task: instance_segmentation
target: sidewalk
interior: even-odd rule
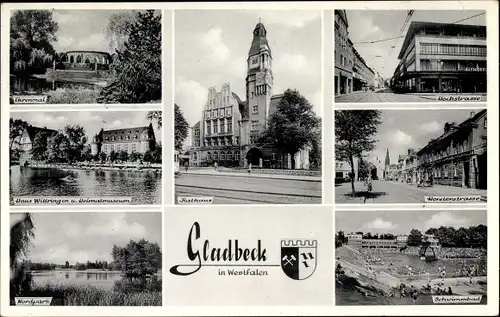
[[[254,178],[273,179],[294,180],[316,182],[322,182],[322,177],[311,176],[289,175],[270,174],[254,173],[249,173],[251,174],[240,172],[226,172],[216,171],[213,169],[194,169],[186,171],[181,169],[180,175],[186,174],[209,175],[216,176],[239,177]]]
[[[400,183],[406,186],[427,190],[430,192],[436,192],[436,194],[448,196],[452,196],[471,195],[475,196],[476,195],[480,195],[483,199],[487,199],[487,189],[476,189],[459,187],[443,185],[436,184],[431,187],[418,187],[416,184]]]
[[[446,93],[420,93],[412,92],[410,93],[405,93],[402,95],[412,95],[431,100],[437,100],[438,97],[446,97],[450,96],[461,97],[459,96],[465,97],[474,96],[485,97],[488,95],[485,93],[461,93],[459,94],[454,92]]]

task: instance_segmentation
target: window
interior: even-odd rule
[[[117,151],[120,151],[120,145],[117,145],[116,148]]]
[[[136,152],[136,144],[132,144],[132,152]]]
[[[232,133],[232,121],[228,120],[227,123],[227,131],[228,133]]]
[[[215,151],[213,155],[213,160],[218,161],[219,160],[218,155],[217,151],[216,153]]]
[[[484,129],[488,128],[487,127],[487,118],[485,118],[484,121]]]
[[[220,131],[221,133],[225,133],[226,132],[225,127],[225,123],[224,119],[221,119],[220,122]]]
[[[258,112],[259,108],[258,110],[258,105],[253,105],[252,112],[252,114],[258,114],[259,110]]]
[[[225,156],[225,152],[221,152],[220,155],[220,160],[224,161],[226,157]]]
[[[197,161],[197,152],[193,152],[193,160],[196,161]]]
[[[211,153],[209,152],[207,152],[207,160],[211,160],[212,158]]]
[[[236,136],[235,139],[235,143],[238,144],[239,144],[239,139],[240,141],[239,136]]]
[[[226,157],[228,161],[231,161],[233,158],[232,153],[233,152],[229,151],[228,150],[227,155]]]
[[[259,121],[255,120],[254,119],[251,123],[251,130],[254,131],[259,129]]]
[[[134,136],[134,139],[138,139],[138,135],[136,133]]]
[[[106,153],[107,153],[107,146],[105,145],[103,145],[103,152]]]
[[[195,129],[195,136],[200,136],[200,130],[199,129]]]
[[[218,133],[218,127],[216,122],[214,122],[213,127],[213,132],[214,134]]]
[[[116,138],[115,137],[114,135],[112,138],[112,139],[114,142]]]
[[[195,140],[195,146],[200,146],[200,140]]]
[[[228,110],[228,115],[232,115],[232,107],[229,107]]]
[[[240,154],[237,150],[234,155],[234,159],[238,161],[240,160]]]
[[[273,150],[271,154],[271,158],[273,161],[276,160],[276,152]]]
[[[128,144],[124,144],[123,149],[126,151],[128,151]]]

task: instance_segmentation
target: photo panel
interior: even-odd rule
[[[176,204],[322,204],[321,138],[322,120],[321,89],[321,10],[274,11],[236,10],[175,10],[175,25],[175,200]]]
[[[335,204],[487,204],[487,109],[420,109],[418,110],[335,110]]]
[[[169,251],[165,261],[166,281],[165,285],[166,301],[164,305],[175,306],[331,306],[333,302],[333,245],[332,208],[321,206],[306,208],[295,206],[278,206],[274,207],[254,206],[212,206],[200,207],[178,206],[165,209],[165,244]]]
[[[10,213],[10,305],[21,306],[30,301],[36,301],[38,305],[65,306],[162,306],[162,212],[82,212],[66,211],[58,212]]]
[[[162,19],[161,10],[76,10],[46,9],[44,10],[11,10],[10,19],[10,104],[17,104],[129,104],[162,103]]]
[[[336,211],[335,258],[335,289],[336,305],[442,305],[464,304],[471,305],[487,305],[487,235],[488,231],[487,210],[395,210],[391,211],[365,210]]]
[[[335,44],[334,51],[335,69],[334,90],[336,103],[388,103],[461,102],[486,102],[487,73],[486,68],[486,10],[335,10],[335,25],[334,29]]]
[[[10,112],[10,165],[9,170],[11,206],[112,205],[162,205],[162,182],[162,111],[31,111],[31,112]]]

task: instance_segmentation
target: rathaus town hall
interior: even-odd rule
[[[282,154],[271,145],[267,144],[257,144],[261,134],[266,130],[269,116],[276,111],[283,95],[272,95],[273,81],[272,63],[273,59],[271,50],[267,40],[267,31],[263,23],[258,23],[253,32],[253,38],[247,60],[246,93],[246,102],[232,91],[228,83],[223,85],[218,93],[215,87],[209,88],[207,101],[201,116],[201,120],[192,127],[192,145],[190,149],[190,166],[212,166],[216,161],[219,166],[234,166],[247,167],[250,163],[252,167],[309,169],[309,148],[303,149],[295,154],[294,159],[288,154]]]

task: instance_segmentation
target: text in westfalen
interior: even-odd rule
[[[268,274],[267,270],[263,270],[258,268],[238,268],[236,269],[232,268],[228,268],[226,269],[219,269],[218,271],[218,275],[227,276],[267,276]]]

